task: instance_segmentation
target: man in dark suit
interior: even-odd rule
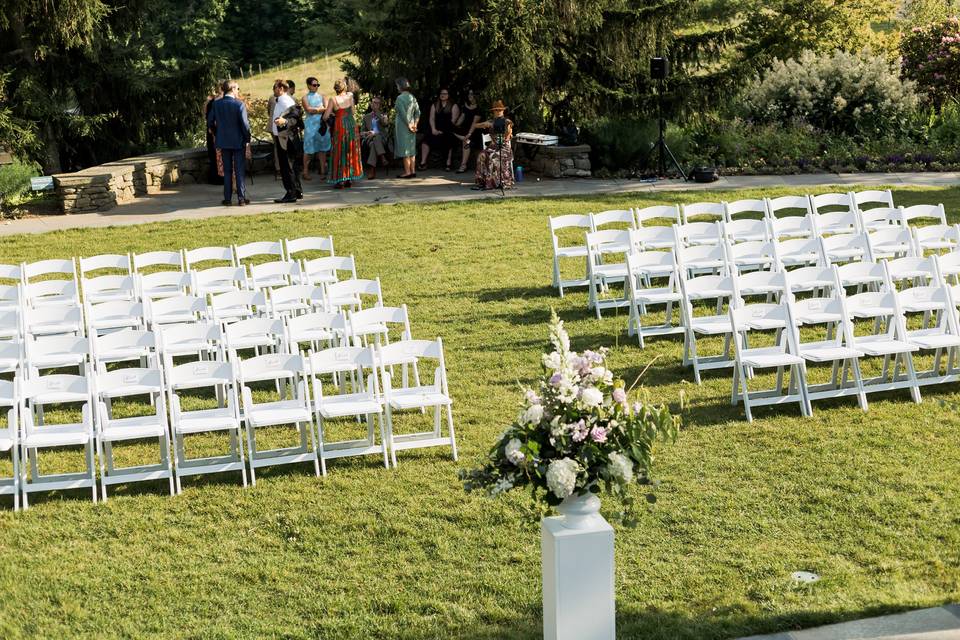
[[[281,176],[285,190],[285,195],[275,200],[276,203],[292,203],[303,198],[301,180],[303,149],[301,132],[303,128],[301,107],[289,94],[293,89],[293,81],[287,81],[286,85],[287,93],[278,97],[275,109],[276,116],[273,124],[277,130],[275,142],[277,154],[279,159]]]
[[[222,204],[228,207],[232,201],[232,177],[235,172],[238,200],[240,207],[251,202],[247,199],[244,181],[245,175],[245,150],[252,137],[245,103],[237,98],[238,84],[232,80],[223,82],[223,97],[215,101],[208,115],[208,128],[215,130],[217,148],[220,149],[224,171],[224,197]]]

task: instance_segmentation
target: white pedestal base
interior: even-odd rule
[[[614,532],[608,522],[597,513],[585,527],[571,530],[564,526],[564,517],[547,517],[542,520],[542,561],[544,640],[615,640],[614,549]]]

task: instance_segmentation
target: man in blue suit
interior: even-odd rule
[[[213,106],[208,115],[208,128],[215,133],[216,145],[221,152],[224,174],[224,196],[223,205],[230,206],[232,201],[232,182],[231,177],[235,171],[239,206],[243,206],[251,202],[247,199],[244,181],[245,171],[245,149],[251,138],[251,132],[245,104],[237,98],[238,84],[233,80],[223,82],[223,97],[214,101]]]

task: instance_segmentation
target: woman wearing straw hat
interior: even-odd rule
[[[492,139],[480,153],[477,159],[475,177],[475,184],[472,188],[476,190],[507,188],[512,188],[514,183],[513,168],[513,160],[511,140],[512,136],[512,121],[504,117],[506,108],[502,100],[497,100],[491,107],[492,118],[488,121],[477,124],[476,128],[491,132]],[[495,123],[504,125],[503,133],[494,132]]]

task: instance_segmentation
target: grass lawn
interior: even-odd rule
[[[356,254],[361,277],[381,276],[387,304],[409,304],[415,336],[444,338],[461,456],[454,464],[446,448],[400,453],[398,470],[385,470],[377,457],[331,462],[327,479],[316,479],[309,464],[259,471],[257,488],[241,489],[237,474],[186,480],[182,497],[170,498],[160,482],[115,488],[108,504],[93,505],[87,491],[36,497],[25,514],[0,509],[0,632],[3,638],[104,636],[351,638],[538,638],[541,630],[539,522],[524,494],[493,500],[463,493],[456,469],[475,465],[517,410],[518,385],[535,379],[551,306],[565,319],[575,349],[611,347],[610,366],[630,382],[649,364],[640,395],[678,407],[685,396],[684,426],[677,444],[661,447],[654,472],[663,482],[656,506],[643,512],[638,529],[617,529],[617,623],[619,638],[722,638],[797,628],[960,600],[960,420],[937,400],[960,401],[958,386],[923,388],[924,403],[913,405],[907,392],[871,396],[869,413],[860,412],[854,399],[815,403],[813,419],[801,419],[797,406],[757,409],[753,425],[729,401],[730,372],[708,373],[699,388],[680,364],[681,342],[656,338],[642,351],[626,336],[624,312],[595,320],[582,289],[560,300],[551,288],[547,215],[710,198],[727,200],[788,193],[767,190],[703,194],[681,193],[384,206],[51,233],[0,239],[0,262],[333,234],[340,254]],[[960,221],[960,188],[895,191],[897,203],[944,202],[953,222]],[[822,574],[821,582],[797,587],[788,577],[799,568]],[[130,458],[153,459],[156,446],[136,445],[125,451]],[[66,454],[51,455],[54,467],[67,464]]]

